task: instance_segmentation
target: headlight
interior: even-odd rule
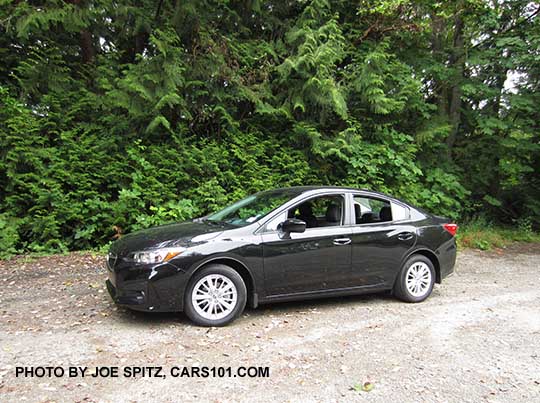
[[[166,262],[177,256],[185,250],[185,248],[163,248],[159,249],[144,251],[140,251],[130,254],[130,260],[136,263],[146,264]]]

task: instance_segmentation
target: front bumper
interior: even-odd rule
[[[106,286],[109,293],[112,299],[116,304],[129,306],[134,305],[147,305],[146,291],[142,290],[130,290],[119,293],[116,288],[109,279],[106,282]]]
[[[186,276],[184,271],[180,270],[174,264],[166,264],[142,266],[137,266],[126,263],[121,263],[112,268],[107,264],[109,278],[105,281],[107,289],[114,303],[127,308],[140,311],[153,311],[164,312],[183,311],[183,291],[185,287]]]

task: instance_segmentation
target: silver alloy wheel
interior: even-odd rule
[[[209,274],[198,281],[195,285],[192,292],[192,304],[196,312],[205,319],[210,320],[219,320],[224,318],[230,314],[237,305],[238,295],[236,287],[232,280],[225,276],[220,274]]]
[[[423,297],[429,290],[431,285],[432,279],[432,275],[431,271],[429,267],[426,263],[417,261],[412,264],[408,269],[406,275],[406,286],[408,291],[412,296],[417,297]]]

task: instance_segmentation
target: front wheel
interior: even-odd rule
[[[433,264],[430,259],[422,255],[412,255],[405,263],[401,270],[394,286],[394,295],[400,299],[407,302],[421,302],[429,297],[433,289],[435,281],[435,272]]]
[[[223,326],[231,322],[239,316],[245,308],[247,291],[243,280],[240,274],[227,265],[214,264],[203,268],[194,275],[189,284],[186,290],[185,297],[185,313],[195,323],[202,326]]]

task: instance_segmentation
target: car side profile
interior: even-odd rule
[[[439,283],[453,272],[456,256],[455,234],[458,226],[447,219],[433,215],[384,194],[354,188],[305,186],[269,190],[252,195],[208,216],[190,221],[159,226],[128,234],[113,243],[107,257],[108,278],[107,287],[115,303],[135,310],[152,311],[182,311],[197,324],[205,326],[223,326],[237,318],[248,304],[252,307],[273,302],[358,294],[391,290],[396,297],[407,302],[422,302],[431,294],[434,284]]]

